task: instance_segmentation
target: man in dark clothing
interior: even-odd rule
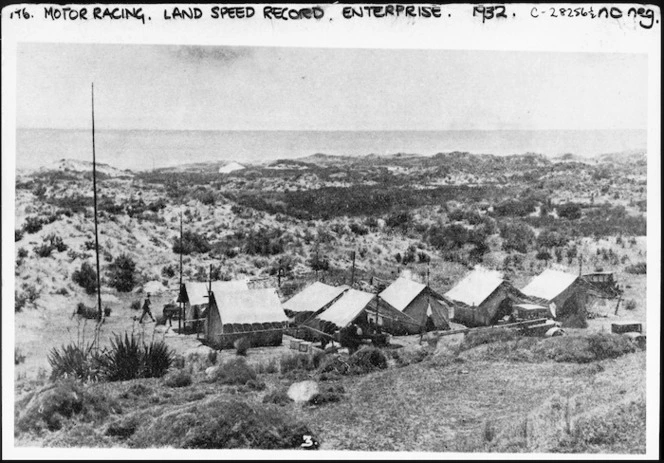
[[[150,293],[148,293],[145,301],[143,305],[143,312],[141,317],[138,323],[142,323],[143,319],[147,313],[153,322],[155,321],[154,317],[153,317],[150,309],[151,305],[150,297]]]

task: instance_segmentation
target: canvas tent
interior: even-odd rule
[[[557,319],[564,319],[570,315],[578,313],[585,314],[588,293],[593,291],[592,287],[581,277],[577,275],[551,269],[546,269],[520,291],[535,302],[544,305],[548,307],[554,304],[555,315]]]
[[[394,334],[414,334],[419,333],[423,330],[449,330],[450,312],[453,308],[451,303],[428,286],[403,277],[400,277],[379,294],[378,298],[371,306],[374,318],[377,311],[377,324],[383,326],[385,330]]]
[[[361,325],[367,325],[367,320],[365,311],[370,303],[377,295],[353,289],[349,289],[329,307],[307,323],[309,325],[321,331],[332,334],[337,330],[342,329],[355,322]],[[358,321],[359,317],[363,319]]]
[[[502,317],[513,314],[513,303],[522,303],[526,298],[508,282],[503,279],[499,272],[477,269],[468,274],[444,295],[455,303],[454,321],[470,326],[488,326],[496,324]]]
[[[185,323],[204,318],[208,305],[208,291],[210,287],[210,282],[186,282],[182,284],[177,302],[184,302]],[[213,292],[223,292],[245,290],[249,290],[248,285],[246,280],[233,280],[229,281],[215,281],[211,282],[211,288]]]
[[[227,348],[232,347],[234,342],[241,338],[245,338],[254,346],[272,346],[281,344],[283,332],[288,320],[274,288],[233,291],[212,291],[210,308],[207,312],[206,319],[205,339],[208,345],[218,348]]]
[[[289,318],[293,319],[294,322],[299,323],[303,322],[326,309],[340,297],[349,287],[345,285],[337,287],[332,286],[319,282],[315,282],[291,298],[283,304],[284,309]]]

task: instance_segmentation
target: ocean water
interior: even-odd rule
[[[568,153],[587,156],[631,150],[646,150],[647,134],[645,130],[559,131],[295,131],[172,131],[150,130],[96,130],[95,137],[97,161],[122,169],[142,170],[195,162],[220,161],[257,162],[282,158],[296,158],[318,153],[357,156],[372,154],[415,153],[423,155],[433,155],[440,152],[463,151],[480,154],[507,155],[511,154],[536,153],[553,156]],[[20,169],[47,166],[62,158],[92,161],[91,130],[32,129],[18,129],[16,143],[16,167]]]

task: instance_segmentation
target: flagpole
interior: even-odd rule
[[[94,105],[94,84],[93,82],[91,87],[92,105],[92,141],[93,163],[93,195],[94,213],[95,235],[96,266],[97,276],[97,285],[98,319],[102,320],[102,308],[101,295],[100,274],[99,247],[97,214],[97,198],[96,175],[96,164],[95,141]]]

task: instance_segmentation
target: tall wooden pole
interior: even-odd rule
[[[95,141],[94,107],[94,85],[93,82],[91,87],[92,105],[92,141],[93,163],[93,197],[94,213],[95,235],[96,266],[97,278],[98,319],[102,320],[102,308],[101,295],[100,274],[99,247],[97,214],[97,198],[96,175],[96,164]]]
[[[183,230],[182,211],[180,211],[180,244],[179,248],[180,252],[180,257],[179,261],[180,265],[179,272],[179,295],[182,295],[183,275],[183,256],[182,252],[183,240]],[[182,322],[184,314],[184,301],[179,301],[180,317],[179,315],[178,325],[179,333],[182,333],[183,325],[182,327]]]
[[[355,272],[355,268],[356,252],[353,250],[351,253],[352,261],[352,265],[351,282],[351,286],[352,288],[354,284]]]

